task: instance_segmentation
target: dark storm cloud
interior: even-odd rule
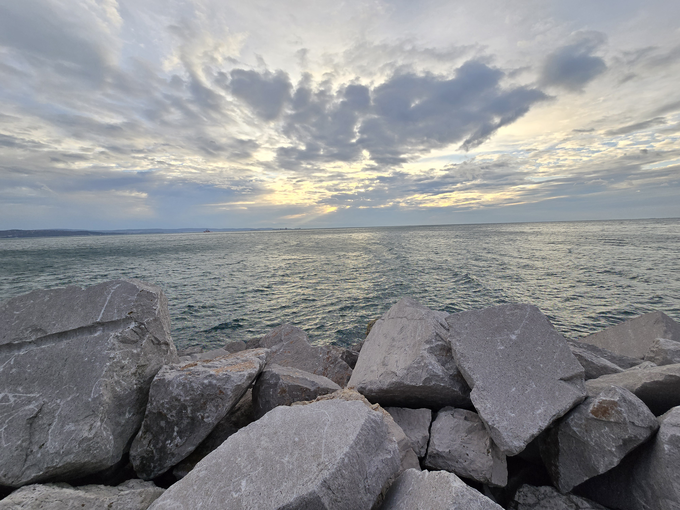
[[[667,124],[666,118],[662,117],[657,117],[645,121],[624,126],[614,129],[608,131],[604,134],[612,136],[629,134],[630,133],[647,129],[653,127]]]
[[[280,114],[285,104],[290,100],[292,85],[287,74],[281,71],[275,73],[267,72],[261,74],[254,71],[240,69],[236,69],[231,72],[231,79],[230,88],[233,95],[241,99],[251,107],[260,118],[269,121],[276,119]]]
[[[596,32],[583,32],[575,36],[576,41],[571,44],[561,47],[546,58],[541,73],[541,83],[546,86],[552,86],[579,93],[584,87],[607,69],[607,65],[601,57],[596,56],[592,53],[605,43],[606,35]]]

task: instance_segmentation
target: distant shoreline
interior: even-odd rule
[[[199,233],[232,232],[264,231],[281,230],[301,230],[299,229],[269,228],[240,228],[218,229],[211,229],[207,230],[203,228],[189,228],[185,229],[140,229],[92,231],[86,230],[51,229],[29,230],[14,229],[10,230],[0,230],[0,239],[25,238],[53,237],[98,236],[123,235],[156,234],[181,233]]]

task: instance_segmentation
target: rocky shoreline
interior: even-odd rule
[[[311,345],[304,331],[284,323],[263,337],[206,352],[196,348],[178,352],[172,342],[166,298],[158,287],[134,280],[117,280],[90,287],[35,291],[0,304],[0,509],[338,509],[564,509],[679,510],[680,498],[680,325],[660,312],[647,314],[575,341],[563,338],[535,305],[515,304],[449,314],[428,309],[405,297],[371,325],[365,341],[349,349]]]

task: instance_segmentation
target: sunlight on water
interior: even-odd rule
[[[403,296],[411,296],[432,309],[454,312],[513,302],[527,302],[537,305],[563,334],[575,338],[648,311],[659,310],[680,321],[680,220],[627,221],[476,225],[255,232],[22,239],[0,240],[0,301],[39,288],[51,288],[74,284],[88,285],[116,278],[138,278],[160,285],[168,296],[174,339],[178,346],[202,345],[213,348],[231,340],[244,340],[261,335],[284,321],[303,328],[314,342],[347,345],[363,337],[367,321],[380,315]]]

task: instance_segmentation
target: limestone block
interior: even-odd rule
[[[449,405],[464,407],[470,404],[468,387],[456,367],[447,338],[446,313],[432,311],[409,298],[404,298],[396,304],[374,325],[365,341],[348,385],[363,394],[372,402],[379,403],[383,406],[423,408],[427,407],[438,408]]]
[[[680,341],[680,325],[662,312],[652,312],[640,316],[579,339],[579,341],[595,345],[621,355],[643,359],[651,346],[657,338],[662,338],[675,341]]]
[[[605,472],[619,464],[628,453],[651,437],[658,428],[657,419],[642,401],[629,391],[618,387],[610,387],[593,398],[589,398],[573,410],[548,432],[541,446],[541,455],[555,486],[565,493],[585,481]]]
[[[410,441],[414,451],[419,458],[425,457],[430,436],[429,430],[432,420],[432,410],[425,408],[417,409],[389,407],[384,409],[391,415],[394,420],[401,428]]]
[[[678,510],[680,506],[680,431],[680,407],[675,407],[659,418],[660,427],[656,436],[630,454],[616,467],[606,473],[588,481],[579,487],[580,492],[608,508],[626,510]]]
[[[130,451],[130,459],[139,478],[151,479],[163,473],[189,455],[206,437],[240,399],[263,368],[269,352],[266,348],[239,352],[210,360],[165,366],[158,372],[151,385],[148,404],[141,429],[133,441]]]
[[[587,381],[586,386],[589,395],[594,396],[611,386],[619,386],[630,391],[643,401],[656,416],[663,414],[671,408],[680,405],[680,364],[666,365],[665,366],[636,369],[630,369],[618,374],[611,374]]]
[[[152,483],[139,480],[130,480],[116,487],[101,485],[87,485],[75,488],[64,483],[40,485],[36,484],[22,487],[0,502],[0,510],[74,510],[78,509],[97,510],[144,510],[163,493],[164,489],[157,487]]]
[[[439,411],[436,418],[432,424],[430,441],[424,465],[432,469],[441,469],[452,472],[461,477],[472,479],[482,483],[494,486],[506,486],[508,477],[506,457],[493,442],[483,423],[477,414],[471,411],[446,407]]]
[[[272,352],[268,363],[294,368],[326,377],[342,387],[346,386],[353,370],[342,358],[342,349],[331,346],[313,346],[309,343],[307,334],[298,328],[288,324],[283,324],[270,332],[256,342],[246,342],[248,346],[256,344],[263,348],[269,348]]]
[[[552,487],[546,486],[536,487],[524,484],[520,487],[516,493],[512,502],[508,505],[509,510],[607,510],[606,508],[591,500],[570,494],[562,494]]]
[[[334,399],[301,405],[277,407],[259,420],[240,430],[204,459],[185,477],[170,487],[150,508],[154,510],[200,510],[293,509],[307,509],[368,510],[373,506],[385,485],[398,471],[400,462],[397,444],[390,435],[382,414],[373,410],[362,402]]]
[[[669,340],[661,338],[657,338],[652,344],[645,357],[645,361],[650,361],[654,363],[658,366],[680,363],[680,341]]]
[[[403,473],[391,486],[383,504],[380,510],[451,510],[455,509],[476,510],[502,510],[501,506],[466,484],[454,474],[446,471],[420,471],[409,469]]]
[[[166,299],[160,288],[138,281],[115,280],[86,288],[73,287],[51,290],[38,290],[0,304],[0,429],[3,433],[0,451],[0,484],[16,487],[34,482],[73,479],[109,468],[120,460],[141,423],[151,381],[161,366],[177,360],[176,350],[170,336],[170,323]]]
[[[514,455],[522,451],[532,439],[585,398],[584,375],[583,369],[571,352],[565,340],[535,306],[523,304],[513,304],[453,314],[446,318],[450,328],[449,336],[457,365],[472,389],[471,396],[472,402],[488,429],[495,444],[507,455]]]
[[[274,364],[270,364],[263,370],[253,389],[253,395],[254,409],[256,418],[261,417],[272,409],[281,405],[289,405],[294,402],[313,400],[320,395],[331,393],[341,389],[337,384],[325,377],[289,367],[284,367]]]

